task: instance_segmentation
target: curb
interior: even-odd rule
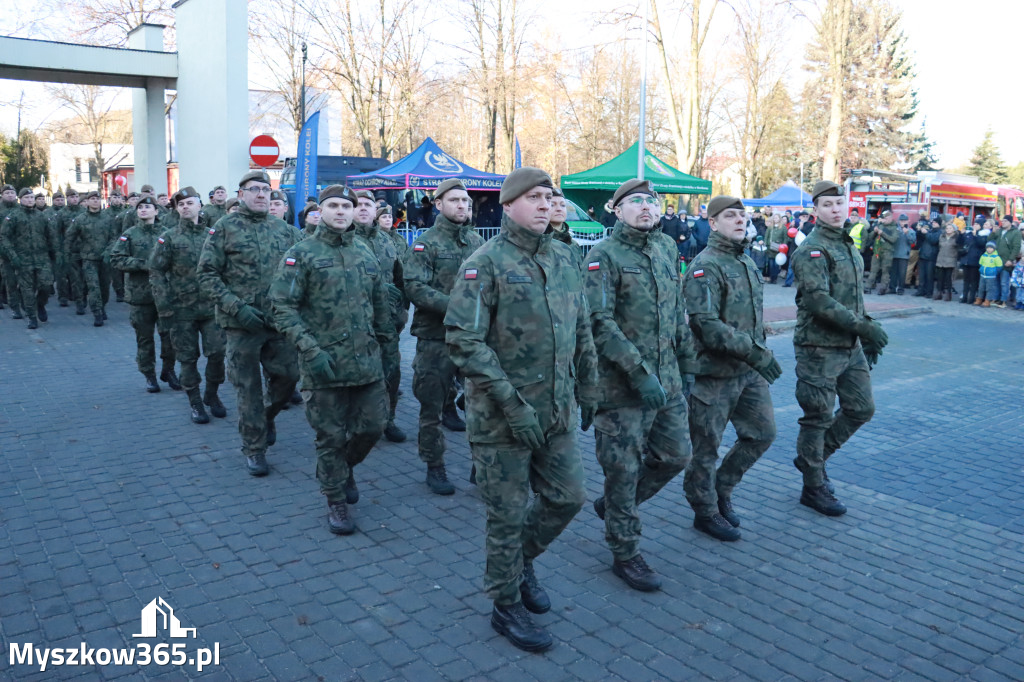
[[[914,306],[905,308],[879,311],[870,314],[873,319],[877,319],[900,318],[923,314],[929,314],[935,311],[929,306]],[[797,321],[795,320],[784,320],[765,324],[766,329],[766,333],[770,335],[795,328]]]

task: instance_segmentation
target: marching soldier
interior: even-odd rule
[[[803,411],[797,440],[795,465],[803,474],[803,489],[800,502],[824,515],[839,516],[847,509],[836,497],[825,470],[826,461],[875,413],[869,372],[889,339],[880,324],[866,315],[860,283],[863,272],[863,260],[843,227],[847,200],[842,186],[823,180],[815,184],[812,195],[817,224],[794,257],[793,265],[797,270],[797,326],[794,333],[797,378],[796,397]],[[838,394],[839,410],[833,413]]]
[[[284,221],[286,217],[288,206],[287,195],[282,191],[278,190],[274,190],[271,195],[269,210],[269,214]]]
[[[295,348],[274,326],[268,296],[268,291],[278,264],[286,251],[298,241],[300,232],[268,213],[272,189],[269,177],[264,170],[246,172],[239,182],[240,208],[211,227],[200,257],[198,270],[201,292],[217,306],[219,323],[226,330],[228,375],[236,389],[242,450],[250,476],[264,476],[270,473],[266,458],[266,448],[276,442],[275,418],[291,397],[298,379],[298,361]],[[270,405],[264,408],[260,366],[268,378]]]
[[[146,390],[151,393],[161,391],[155,372],[155,357],[154,328],[160,339],[161,375],[167,381],[174,373],[175,355],[166,320],[159,318],[149,277],[149,258],[159,235],[159,229],[155,223],[156,215],[156,204],[153,199],[147,198],[140,201],[135,209],[138,214],[136,225],[120,236],[111,249],[110,260],[112,267],[128,274],[126,281],[127,300],[131,306],[129,320],[135,332],[137,344],[137,367],[147,380]],[[176,390],[182,388],[176,377],[167,383]]]
[[[594,421],[597,458],[605,474],[604,495],[593,504],[597,513],[605,522],[605,536],[614,558],[612,571],[634,590],[649,591],[660,589],[661,579],[640,554],[641,524],[637,506],[651,498],[687,466],[691,453],[682,377],[693,372],[694,348],[686,317],[675,241],[655,228],[660,214],[658,197],[649,181],[634,179],[621,184],[610,202],[618,220],[610,237],[596,245],[587,256],[585,283],[598,359],[599,393],[598,411]]]
[[[453,386],[456,372],[445,343],[444,317],[449,303],[449,296],[462,264],[484,241],[471,225],[470,198],[461,181],[453,178],[440,183],[434,194],[434,205],[440,212],[433,225],[414,242],[404,261],[405,294],[415,307],[411,332],[417,339],[416,354],[413,361],[413,392],[420,404],[418,446],[419,456],[427,466],[426,483],[435,494],[452,495],[455,488],[448,479],[444,462],[445,438],[440,428],[442,412]]]
[[[72,299],[76,302],[76,315],[85,315],[85,306],[83,276],[80,258],[76,255],[73,260],[67,256],[68,252],[66,248],[67,232],[75,218],[82,214],[84,210],[80,203],[80,195],[73,189],[68,189],[66,193],[66,205],[57,213],[56,222],[58,243],[61,249],[61,263],[56,268],[56,289],[61,307],[66,307]],[[55,207],[57,200],[55,195]],[[82,295],[81,299],[76,297]]]
[[[886,210],[881,215],[880,224],[873,230],[874,244],[874,256],[876,260],[871,269],[869,285],[864,293],[869,293],[878,283],[878,295],[884,295],[888,293],[895,246],[898,239],[899,233],[891,211]]]
[[[382,434],[388,415],[381,350],[395,338],[390,303],[380,263],[366,242],[358,238],[352,224],[356,197],[350,188],[334,184],[319,193],[322,220],[313,237],[303,240],[287,251],[271,286],[270,297],[277,325],[300,352],[302,383],[308,422],[316,433],[317,475],[322,494],[327,498],[329,531],[345,536],[356,530],[347,506],[359,501],[353,468],[363,461]]]
[[[566,223],[567,211],[567,203],[563,193],[558,187],[554,187],[550,217],[553,233],[553,238],[569,246],[576,256],[578,265],[582,271],[583,257],[583,251],[579,244],[573,241],[571,233]]]
[[[225,336],[215,317],[212,303],[200,290],[196,266],[209,230],[200,218],[201,203],[194,188],[187,187],[174,194],[175,204],[180,219],[177,226],[166,231],[158,238],[149,261],[150,277],[154,298],[161,321],[169,327],[170,339],[181,368],[180,381],[189,400],[192,422],[200,425],[210,422],[203,405],[208,406],[213,417],[224,418],[227,414],[218,394],[219,386],[225,381]],[[202,353],[207,359],[205,371],[206,385],[205,394],[200,395],[200,377],[197,366],[200,355],[200,336],[202,343]]]
[[[14,266],[7,255],[0,253],[0,272],[8,303],[12,309],[13,319],[24,319],[20,288]],[[4,219],[9,212],[19,209],[19,199],[17,190],[13,185],[5,184],[0,192],[0,222]]]
[[[767,344],[763,320],[763,278],[745,250],[750,245],[746,235],[746,211],[740,199],[718,195],[707,204],[711,231],[706,249],[693,259],[684,278],[684,290],[698,352],[698,368],[691,393],[689,430],[694,454],[684,476],[684,490],[695,515],[693,527],[719,540],[738,541],[740,521],[732,506],[732,492],[746,471],[759,459],[775,439],[776,430],[769,386],[782,372]],[[733,424],[738,438],[717,468],[718,449],[728,422]]]
[[[35,198],[30,188],[24,188],[19,192],[20,206],[8,211],[0,224],[0,252],[13,267],[25,312],[29,320],[28,329],[37,329],[39,321],[47,321],[46,303],[53,286],[52,264],[58,253],[58,247],[55,229],[42,211],[35,209]]]
[[[83,281],[73,281],[73,296],[80,306],[85,297],[83,285],[87,292],[89,306],[94,316],[94,326],[101,327],[107,318],[105,307],[109,300],[110,284],[110,251],[118,234],[111,217],[101,211],[99,192],[91,191],[85,195],[85,211],[76,216],[67,231],[64,245],[66,262],[80,262]]]
[[[202,206],[202,211],[205,215],[207,224],[212,227],[216,225],[218,220],[226,215],[226,209],[224,205],[227,199],[227,193],[226,189],[222,184],[215,187],[210,196],[210,202]]]
[[[108,207],[104,210],[111,216],[114,225],[119,225],[126,210],[124,202],[124,198],[119,191],[114,190],[109,197]],[[116,296],[116,302],[125,302],[125,272],[117,268],[112,268],[111,276],[111,280]]]
[[[576,436],[579,397],[584,427],[589,427],[595,413],[596,360],[587,301],[571,249],[552,238],[549,215],[553,184],[547,172],[525,166],[510,173],[503,182],[498,201],[505,206],[500,235],[483,245],[461,265],[444,320],[451,357],[466,378],[467,428],[481,495],[487,507],[485,589],[494,603],[490,625],[517,647],[536,652],[551,647],[551,634],[533,621],[528,612],[545,613],[552,603],[535,576],[534,561],[573,519],[585,500],[583,467]]]

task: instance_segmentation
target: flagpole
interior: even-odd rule
[[[644,179],[645,138],[646,125],[646,98],[647,76],[647,54],[649,26],[648,21],[649,4],[650,0],[643,0],[644,7],[643,18],[643,42],[642,75],[639,112],[639,134],[637,168],[637,179]]]

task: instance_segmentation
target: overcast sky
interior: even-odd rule
[[[1024,26],[1024,2],[1017,0],[900,0],[895,3],[904,11],[904,25],[915,60],[921,113],[926,117],[928,135],[935,143],[941,167],[954,167],[965,163],[989,126],[1006,162],[1011,165],[1024,160],[1024,136],[1019,129],[1024,103],[1024,90],[1019,82],[1020,50],[1017,27]],[[580,47],[606,34],[592,28],[595,10],[623,5],[613,0],[565,0],[559,3],[539,3],[534,25],[562,28],[565,47]],[[46,120],[63,116],[47,98],[42,84],[0,80],[0,130],[11,135],[17,126],[17,110],[13,105],[23,89],[28,108],[24,110],[23,125],[34,129]],[[0,35],[8,35],[13,24],[11,17],[32,15],[34,3],[29,0],[7,0],[4,16],[0,18]],[[795,53],[794,73],[798,79],[801,46],[811,30],[805,19],[794,19],[798,34],[783,43]],[[715,37],[727,42],[731,26],[730,13],[723,7],[716,16]],[[663,22],[672,20],[662,12]],[[679,39],[688,37],[679,30]],[[125,108],[131,101],[124,96]]]

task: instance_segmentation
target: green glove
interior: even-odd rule
[[[880,351],[888,344],[888,336],[880,324],[872,320],[866,319],[857,324],[856,332],[861,339],[868,342]]]
[[[870,342],[862,342],[862,348],[870,370],[878,363],[879,357],[882,353],[882,350]]]
[[[648,374],[640,383],[636,388],[644,402],[646,407],[650,409],[661,409],[667,402],[667,396],[663,387],[655,374]]]
[[[316,380],[326,382],[335,381],[337,378],[336,369],[329,354],[318,347],[316,347],[305,352],[303,356],[311,376]]]
[[[262,330],[265,326],[265,319],[262,313],[252,306],[246,304],[237,312],[236,317],[241,325],[248,331],[253,332]]]
[[[747,358],[748,364],[771,384],[781,376],[782,372],[781,367],[770,350],[758,346],[754,346]]]
[[[518,396],[514,396],[501,406],[515,438],[533,451],[540,449],[546,442],[534,409],[530,406],[519,400]]]
[[[597,405],[593,403],[588,403],[584,402],[580,403],[581,425],[582,431],[586,432],[593,423],[597,410]]]
[[[404,300],[404,296],[401,290],[393,284],[386,284],[386,289],[391,305],[396,308],[402,306]]]

